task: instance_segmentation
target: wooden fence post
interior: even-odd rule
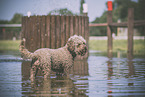
[[[107,14],[107,20],[108,26],[107,24],[107,29],[108,43],[108,52],[112,52],[112,39],[111,26],[110,28],[109,24],[112,23],[112,11],[108,11]]]
[[[134,22],[134,9],[133,8],[129,8],[128,11],[128,57],[134,56],[133,55],[133,36]]]

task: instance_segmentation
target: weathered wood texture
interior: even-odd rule
[[[28,17],[24,16],[22,19],[22,33],[21,37],[26,39],[26,48],[30,51],[32,52],[40,48],[51,48],[53,49],[61,47],[65,45],[69,37],[74,35],[74,34],[83,36],[87,41],[88,44],[89,34],[89,20],[87,16],[65,16],[53,15],[49,15],[47,16],[32,16]]]
[[[108,26],[107,24],[107,29],[108,43],[108,52],[112,52],[113,45],[112,42],[113,44],[112,40],[112,36],[111,27],[110,28],[109,24],[112,23],[112,11],[108,11],[107,14],[107,20]]]
[[[128,11],[128,56],[133,56],[133,35],[134,21],[134,9],[133,8],[129,8]]]
[[[90,27],[101,26],[107,26],[109,24],[105,23],[90,23],[89,25]]]

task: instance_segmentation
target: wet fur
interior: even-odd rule
[[[41,69],[44,75],[44,78],[48,78],[50,75],[51,70],[52,70],[58,73],[62,73],[68,75],[68,70],[72,67],[74,59],[77,55],[85,56],[83,55],[85,55],[87,51],[86,40],[81,36],[74,35],[68,39],[68,41],[65,46],[57,49],[42,48],[37,50],[33,53],[29,52],[25,47],[25,39],[23,39],[20,45],[20,50],[22,57],[29,59],[32,59],[31,66],[31,72],[30,77],[33,78],[37,75],[37,71],[40,69]]]

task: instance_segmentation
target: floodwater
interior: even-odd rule
[[[88,60],[84,61],[75,61],[74,67],[71,68],[70,73],[70,78],[60,77],[62,76],[57,76],[52,72],[51,76],[49,79],[45,80],[43,78],[40,71],[34,82],[32,84],[29,78],[30,74],[29,75],[30,69],[30,61],[23,61],[20,57],[20,56],[4,54],[0,54],[0,96],[3,97],[11,97],[16,96],[14,97],[29,96],[47,96],[60,97],[58,96],[65,97],[104,97],[108,96],[110,97],[112,96],[117,97],[128,96],[145,97],[145,57],[143,56],[136,56],[132,59],[128,59],[126,55],[126,54],[119,53],[113,54],[113,58],[108,58],[106,54],[99,52],[92,52],[91,50]]]

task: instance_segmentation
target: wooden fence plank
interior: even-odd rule
[[[84,23],[85,27],[84,34],[85,32],[85,37],[84,37],[87,41],[88,37],[88,28],[89,24],[88,26],[88,21],[87,17],[84,17],[85,19]]]
[[[55,22],[55,16],[51,16],[51,48],[54,49],[56,48],[56,38],[55,40],[56,36],[55,29],[56,29],[55,24],[56,20]]]
[[[37,16],[37,40],[36,38],[37,42],[36,40],[37,44],[36,49],[42,48],[41,47],[41,16]]]
[[[37,45],[38,47],[38,44],[40,48],[39,42],[40,44],[39,40],[40,42],[40,36],[38,32],[38,21],[39,23],[38,18],[36,15],[34,19],[35,23],[34,21],[35,25],[34,23],[34,41],[35,45],[34,46],[34,51],[38,49]],[[36,37],[37,37],[37,38],[36,39]]]
[[[28,21],[26,16],[24,20],[25,20],[25,27],[24,34],[25,32],[24,37],[26,40],[26,42],[25,45],[27,49],[27,32],[28,34],[27,30],[28,32],[28,27],[27,23]]]
[[[28,29],[27,30],[27,35],[26,33],[27,37],[26,42],[27,45],[26,45],[29,51],[31,51],[30,45],[32,45],[30,43],[31,39],[29,38],[32,38],[28,36],[30,36],[30,32],[31,28],[30,30],[31,24],[30,25],[31,21],[31,18],[27,17],[27,25]]]
[[[70,36],[70,17],[68,16],[66,16],[66,42],[67,42]]]
[[[56,16],[56,23],[57,21],[56,26],[56,48],[57,48],[61,47],[60,43],[61,45],[61,36],[60,38],[61,34],[61,30],[60,32],[61,27],[60,29],[61,24],[60,26],[61,21],[60,20],[60,16]]]
[[[36,16],[34,16],[30,19],[32,19],[31,24],[32,28],[31,35],[31,50],[34,52],[36,49],[36,40],[38,40],[34,37],[38,37],[37,36],[36,32],[37,34],[37,23],[36,25],[37,20]]]
[[[114,27],[127,27],[128,26],[128,22],[124,22],[120,23],[109,23],[111,24],[103,23],[90,23],[89,25],[90,27],[101,26],[107,26],[108,25]],[[145,20],[138,20],[134,21],[134,26],[144,26],[145,24]]]
[[[46,26],[45,28],[45,23],[46,19],[45,21],[45,16],[42,16],[41,19],[41,39],[40,37],[41,41],[41,48],[45,48],[45,32]]]
[[[87,38],[86,37],[87,45],[90,45],[88,44],[89,36],[89,17],[86,17],[86,23],[87,21],[86,30],[86,36]]]
[[[62,48],[65,44],[65,37],[66,27],[65,23],[66,24],[65,16],[61,16],[61,46]]]
[[[90,27],[99,26],[107,26],[109,24],[105,23],[90,23],[89,25]]]
[[[22,27],[22,24],[0,24],[0,27]]]
[[[81,25],[82,29],[81,27],[82,30],[81,32],[82,34],[81,33],[82,37],[85,37],[85,30],[84,32],[85,28],[84,26],[85,26],[84,22],[85,24],[84,20],[84,16],[81,16],[82,20],[81,19],[82,23],[82,27]]]
[[[26,47],[29,51],[30,49],[30,36],[29,38],[30,34],[30,18],[26,17],[26,22],[27,20],[26,25],[27,26],[26,33]]]
[[[79,23],[78,21],[79,27],[78,25],[79,29],[79,35],[82,35],[82,32],[81,34],[82,30],[82,29],[81,25],[82,27],[81,16],[79,16]]]
[[[79,35],[78,26],[78,16],[75,16],[74,23],[74,28],[75,26],[74,33],[77,35]]]
[[[46,34],[45,38],[46,42],[45,40],[46,44],[46,48],[50,48],[51,46],[51,35],[50,31],[51,33],[50,28],[50,15],[49,15],[47,16],[46,17]]]
[[[30,51],[33,52],[33,46],[34,48],[33,40],[34,36],[33,35],[34,31],[33,33],[34,27],[34,20],[33,22],[34,18],[33,20],[34,16],[31,16],[30,20],[29,33],[29,38],[30,40],[29,41],[30,45],[29,43]]]
[[[70,36],[73,36],[74,34],[74,21],[73,16],[70,16]]]
[[[127,22],[122,22],[124,23],[110,23],[109,26],[116,27],[127,27]]]

